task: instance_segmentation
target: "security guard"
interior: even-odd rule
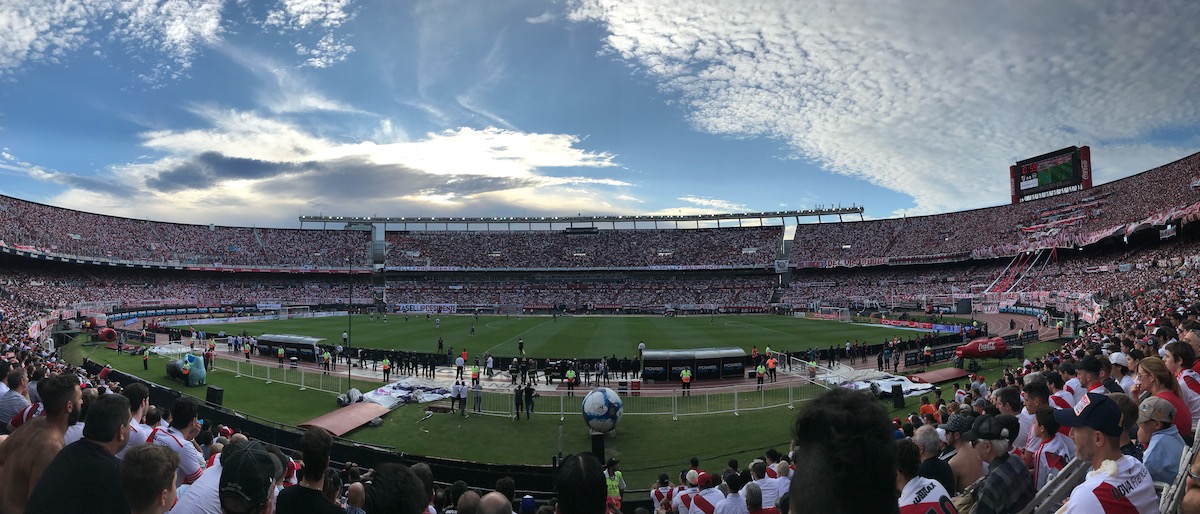
[[[757,386],[757,391],[762,391],[763,389],[764,380],[767,370],[765,365],[760,361],[756,368]]]
[[[682,395],[686,396],[690,396],[690,389],[692,374],[691,369],[686,367],[680,372],[680,376],[682,383],[682,388],[683,390]]]

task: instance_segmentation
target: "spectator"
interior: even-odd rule
[[[588,451],[566,457],[561,463],[555,477],[555,491],[559,497],[558,512],[562,514],[605,514],[607,491],[604,475],[604,467],[596,457]]]
[[[1138,382],[1143,390],[1155,396],[1165,399],[1176,409],[1174,424],[1182,436],[1186,438],[1192,436],[1192,421],[1187,406],[1180,397],[1181,391],[1178,383],[1161,358],[1151,356],[1143,359],[1138,363],[1139,371]]]
[[[513,514],[512,504],[507,495],[498,491],[494,491],[484,495],[481,500],[479,506],[478,514]]]
[[[941,426],[946,432],[947,444],[954,447],[954,453],[947,461],[953,471],[954,477],[954,494],[965,489],[983,476],[983,465],[978,456],[969,443],[961,436],[969,431],[972,425],[971,419],[961,414],[951,414],[949,422]]]
[[[340,514],[344,510],[324,496],[323,491],[332,445],[332,438],[328,432],[319,426],[307,428],[300,441],[304,464],[301,470],[301,478],[297,486],[284,488],[277,497],[275,511],[279,514],[304,513],[323,514]]]
[[[0,512],[11,513],[24,512],[27,501],[46,468],[64,447],[64,438],[67,427],[77,421],[80,414],[82,395],[77,379],[72,375],[61,374],[46,380],[41,388],[41,393],[45,403],[45,416],[35,418],[25,423],[0,446]]]
[[[244,434],[236,433],[230,436],[228,442],[222,449],[217,458],[211,460],[212,466],[206,468],[206,472],[194,483],[178,496],[178,502],[169,510],[173,514],[221,514],[219,488],[223,463],[232,452],[234,446],[249,443],[248,439]]]
[[[148,442],[165,446],[179,454],[180,458],[180,466],[178,470],[178,484],[190,484],[194,482],[204,473],[206,461],[200,451],[192,441],[200,434],[202,428],[198,417],[198,403],[190,397],[181,397],[176,400],[171,410],[171,422],[167,429],[158,428],[154,429],[148,438]]]
[[[762,498],[762,491],[758,484],[754,482],[750,482],[744,486],[742,490],[746,500],[748,514],[779,514],[779,510],[773,506],[769,506],[764,508]]]
[[[921,477],[937,481],[948,492],[955,488],[954,472],[949,463],[938,458],[941,442],[936,428],[931,425],[925,425],[915,431],[913,440],[919,451],[919,465],[915,474]]]
[[[28,391],[29,381],[24,369],[20,367],[15,367],[8,372],[5,382],[8,387],[7,391],[0,395],[0,420],[8,421],[12,419],[17,413],[31,404],[28,398]]]
[[[1145,449],[1143,463],[1155,481],[1171,483],[1178,474],[1179,460],[1185,449],[1185,444],[1173,422],[1176,408],[1162,398],[1151,396],[1142,401],[1139,407],[1137,439]]]
[[[368,513],[391,512],[399,514],[418,514],[425,510],[428,505],[422,481],[406,465],[395,463],[387,463],[375,469],[370,483],[364,486],[360,481],[351,485],[351,492],[357,496],[355,489],[361,489],[364,498],[361,507]]]
[[[146,385],[136,382],[125,387],[121,394],[128,399],[131,411],[129,440],[126,446],[118,454],[119,459],[134,446],[146,443],[150,435],[152,428],[142,423],[149,408],[149,391]]]
[[[976,502],[973,512],[980,514],[1008,513],[1019,511],[1033,499],[1035,492],[1032,476],[1021,459],[1008,453],[1019,429],[1019,424],[1013,415],[994,416],[985,414],[975,418],[971,430],[962,437],[971,443],[982,462],[989,463],[989,471],[980,487],[974,494]]]
[[[942,506],[950,503],[950,495],[938,481],[918,474],[921,457],[921,451],[916,443],[907,439],[895,440],[896,467],[896,487],[899,492],[899,513],[904,514],[919,514],[936,513],[951,514],[944,511]]]
[[[125,447],[129,433],[129,402],[123,395],[108,394],[94,402],[89,409],[87,421],[81,439],[64,447],[45,470],[32,492],[26,506],[26,512],[90,512],[129,513],[131,508],[121,493],[120,474],[120,460],[114,455]],[[88,477],[84,481],[78,477]]]
[[[247,442],[231,445],[222,465],[219,486],[219,505],[223,514],[257,514],[271,511],[274,497],[273,490],[274,484],[283,477],[284,469],[278,458],[260,442]]]
[[[689,510],[689,514],[714,514],[717,505],[725,499],[725,495],[717,488],[712,476],[706,472],[702,471],[697,474],[697,485],[699,492],[693,496],[692,502],[692,506]]]
[[[129,449],[121,461],[120,472],[121,489],[130,508],[132,514],[163,514],[174,505],[177,497],[175,471],[178,466],[178,455],[166,448],[158,445],[143,445]]]
[[[1075,449],[1073,441],[1059,431],[1060,426],[1055,419],[1052,407],[1044,406],[1037,410],[1031,434],[1030,468],[1033,475],[1035,489],[1040,490],[1050,481],[1056,477],[1074,457]]]
[[[1142,463],[1120,452],[1117,436],[1121,431],[1121,411],[1115,402],[1103,394],[1089,393],[1079,406],[1079,415],[1072,409],[1055,410],[1055,418],[1062,425],[1071,427],[1071,436],[1075,443],[1079,458],[1090,464],[1096,472],[1088,473],[1083,482],[1074,488],[1063,511],[1068,514],[1079,514],[1101,512],[1114,501],[1113,492],[1118,490],[1124,493],[1123,502],[1133,510],[1140,513],[1158,512],[1158,499],[1155,493],[1152,480]]]
[[[792,510],[796,512],[851,513],[895,511],[896,507],[894,463],[890,422],[878,401],[868,394],[841,388],[834,388],[806,404],[793,424],[793,435],[796,442],[795,454],[805,457],[796,463],[791,492]],[[747,495],[748,509],[754,510]]]
[[[740,492],[744,485],[743,479],[739,473],[735,471],[726,471],[723,477],[723,482],[727,485],[729,493],[715,506],[715,514],[748,514],[748,508],[745,500]],[[660,483],[665,482],[666,476],[665,474],[660,477]],[[652,496],[652,500],[659,498]]]

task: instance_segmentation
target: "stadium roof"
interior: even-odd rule
[[[532,223],[536,224],[551,223],[594,222],[612,223],[629,222],[655,222],[708,221],[831,216],[861,214],[865,211],[862,206],[840,207],[787,211],[686,215],[584,216],[534,217],[380,217],[303,216],[298,217],[301,223],[316,222],[365,223],[448,223],[452,224],[475,223]]]

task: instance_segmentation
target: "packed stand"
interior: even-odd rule
[[[642,229],[601,230],[593,234],[569,234],[562,231],[487,231],[389,232],[386,237],[389,249],[387,260],[389,266],[484,268],[573,268],[606,267],[641,268],[656,266],[770,266],[782,246],[783,230],[781,226],[769,227],[647,230]]]

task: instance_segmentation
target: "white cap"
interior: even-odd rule
[[[1116,365],[1120,365],[1126,368],[1129,368],[1129,360],[1127,355],[1121,352],[1115,352],[1109,355],[1109,360],[1111,364]]]

